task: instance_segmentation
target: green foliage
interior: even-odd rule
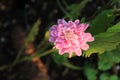
[[[107,32],[116,32],[114,33],[119,32],[120,32],[120,22],[118,23],[112,27],[107,30]]]
[[[99,68],[98,66],[99,70],[105,70],[103,71],[110,69],[114,64],[119,63],[120,63],[120,52],[119,54],[120,50],[119,48],[115,50],[110,52],[106,52],[103,54],[99,55],[99,59],[98,64]],[[107,57],[107,58],[106,59],[106,57]]]
[[[16,65],[24,49],[29,43],[34,41],[35,39],[36,34],[37,35],[39,28],[40,23],[41,25],[41,21],[38,19],[34,24],[31,30],[28,35],[28,36],[25,40],[25,41],[23,45],[19,51],[17,56],[12,65],[14,65],[12,66]]]
[[[64,55],[59,55],[57,51],[54,51],[52,54],[53,60],[54,60],[56,64],[61,65],[63,65],[69,68],[77,70],[80,70],[81,68],[77,66],[70,64],[66,56]]]
[[[118,77],[115,75],[111,75],[113,76],[110,76],[109,80],[118,80]]]
[[[82,10],[86,5],[89,1],[90,0],[84,0],[78,4],[73,4],[67,7],[67,9],[69,12],[69,13],[72,17],[74,19],[78,18],[80,15]]]
[[[85,17],[82,17],[80,21],[81,23],[85,23]]]
[[[91,54],[93,54],[93,53],[100,53],[101,54],[101,53],[104,53],[105,51],[110,51],[116,49],[116,46],[118,46],[120,42],[120,37],[119,36],[120,34],[119,33],[116,33],[116,34],[108,34],[108,33],[104,33],[99,35],[95,37],[95,41],[91,43],[89,43],[90,47],[89,49],[85,52],[85,55],[86,57],[89,57]],[[104,36],[104,35],[106,35]],[[109,35],[109,36],[108,36]],[[105,37],[106,36],[106,37]]]
[[[100,75],[100,80],[118,80],[118,77],[115,75],[111,75],[107,73],[104,73]]]
[[[53,60],[58,64],[62,64],[68,62],[67,58],[64,56],[58,54],[58,52],[54,52],[53,54],[52,52]]]
[[[120,0],[110,0],[109,4],[110,2],[111,4],[112,5],[113,5],[120,2],[118,1]]]
[[[104,73],[100,75],[100,80],[109,80],[109,74],[105,73]]]
[[[93,67],[89,65],[85,65],[84,72],[87,77],[88,80],[97,80],[97,76],[96,76],[98,71]]]
[[[117,47],[120,43],[120,35],[119,37],[120,33],[119,34],[120,30],[120,26],[119,28],[120,24],[120,23],[117,24],[108,29],[107,32],[101,33],[97,35],[95,35],[95,41],[91,43],[89,43],[90,47],[85,53],[85,56],[88,57],[92,54],[95,53],[104,53],[106,51],[110,51],[116,49],[116,45]]]
[[[25,42],[25,47],[27,45],[31,42],[35,40],[35,36],[37,35],[39,28],[40,23],[41,25],[41,21],[38,19],[34,24],[27,38]]]
[[[99,57],[98,66],[99,70],[105,70],[103,71],[110,69],[111,68],[113,64],[111,58],[113,56],[109,55],[110,53],[109,52],[107,53],[108,52],[105,53],[101,55],[99,55]],[[106,59],[106,57],[107,57],[107,58]]]
[[[114,12],[113,10],[105,10],[103,11],[99,14],[91,21],[90,22],[90,26],[91,26],[89,30],[91,33],[95,35],[102,32],[105,32],[107,29],[108,28],[111,26],[111,21],[112,23],[115,17]]]

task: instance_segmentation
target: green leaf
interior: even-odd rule
[[[118,23],[112,27],[107,30],[107,32],[120,32],[120,22]]]
[[[67,55],[59,55],[57,51],[54,51],[56,52],[52,53],[53,60],[54,60],[56,64],[61,65],[63,65],[71,69],[77,70],[81,70],[82,68],[81,67],[70,64],[66,56]]]
[[[84,52],[85,56],[88,57],[92,54],[95,53],[100,53],[100,54],[105,52],[106,51],[111,51],[115,49],[116,49],[116,48],[120,43],[120,23],[117,23],[117,24],[109,28],[108,28],[107,32],[104,32],[94,36],[95,37],[95,41],[91,43],[89,43],[90,47],[87,51]]]
[[[88,64],[86,67],[85,65],[85,69],[84,72],[87,77],[88,80],[96,80],[98,78],[96,76],[98,71],[94,68],[89,66]]]
[[[103,11],[90,22],[90,26],[91,26],[89,30],[91,33],[95,35],[99,33],[104,32],[108,29],[107,28],[111,26],[111,21],[112,23],[115,17],[114,12],[113,10],[105,10]]]
[[[68,62],[67,57],[66,57],[63,55],[59,55],[58,52],[54,51],[56,52],[52,53],[53,60],[58,64],[68,63],[66,62]]]
[[[98,65],[98,69],[101,70],[105,71],[106,70],[110,69],[112,67],[113,63],[111,59],[111,57],[112,57],[110,52],[106,52],[103,54],[99,55]],[[107,57],[107,58],[106,59],[106,57]]]
[[[99,70],[103,70],[103,71],[107,70],[111,68],[113,64],[112,63],[108,61],[104,61],[100,60],[98,64],[99,65],[98,69],[99,67]]]
[[[118,80],[118,77],[115,75],[111,75],[107,73],[104,73],[100,75],[100,80]]]
[[[112,66],[113,65],[117,63],[120,63],[120,55],[119,51],[120,53],[120,48],[117,48],[116,50],[108,52],[106,52],[103,54],[99,55],[98,67],[99,69],[104,71],[110,69]],[[106,57],[107,55],[107,59]]]
[[[120,47],[115,50],[111,52],[111,59],[113,63],[120,63],[120,52],[119,54],[120,50]]]
[[[116,75],[112,75],[112,77],[111,75],[109,80],[118,80],[118,77]]]
[[[25,41],[25,46],[29,44],[30,42],[34,41],[36,35],[37,35],[39,28],[40,23],[41,25],[41,21],[38,19],[34,24],[26,40]]]
[[[82,17],[80,21],[81,23],[85,23],[85,19],[86,21],[85,17]]]
[[[100,80],[109,80],[109,74],[105,73],[104,73],[100,75]]]
[[[13,66],[16,65],[24,49],[30,42],[34,41],[36,35],[37,35],[39,28],[40,23],[41,25],[41,21],[38,19],[33,26],[33,27],[27,37],[23,45],[19,51],[18,54],[13,62],[12,66],[13,64]]]
[[[102,33],[100,34],[95,36],[95,41],[91,43],[89,43],[90,47],[87,51],[84,52],[85,56],[88,57],[92,54],[95,53],[100,53],[100,54],[105,52],[106,51],[110,51],[116,49],[116,45],[117,47],[120,43],[120,33],[108,33],[104,32],[106,33]]]

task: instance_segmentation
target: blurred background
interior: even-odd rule
[[[62,63],[65,61],[63,57],[56,57],[60,55],[50,55],[52,54],[49,54],[53,52],[52,48],[52,44],[48,42],[48,35],[49,35],[48,31],[51,26],[57,22],[57,19],[61,19],[72,20],[79,19],[84,22],[88,22],[92,20],[100,13],[104,10],[114,9],[118,9],[117,10],[114,14],[118,14],[119,15],[115,15],[114,20],[110,23],[114,24],[120,21],[120,1],[118,0],[0,0],[0,80],[120,80],[120,66],[119,61],[116,63],[112,62],[112,66],[111,63],[109,66],[109,61],[105,63],[106,59],[101,59],[105,62],[101,63],[102,67],[98,68],[99,66],[98,64],[101,58],[96,54],[94,54],[87,58],[83,57],[74,57],[68,60],[70,64],[68,64]],[[55,50],[54,53],[58,53]],[[101,56],[106,56],[107,58],[107,55],[103,55]],[[34,56],[38,56],[39,57],[34,57]],[[108,67],[106,67],[107,65],[108,63]]]

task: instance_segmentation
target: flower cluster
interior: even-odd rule
[[[69,55],[69,57],[71,57],[73,52],[76,52],[74,53],[78,56],[81,56],[82,54],[82,50],[85,50],[89,49],[89,44],[88,46],[87,42],[91,42],[94,41],[94,37],[91,37],[93,36],[89,33],[85,33],[85,31],[88,27],[89,25],[85,23],[81,23],[81,25],[78,19],[74,21],[74,22],[70,20],[70,21],[67,22],[63,19],[58,19],[58,20],[57,24],[52,26],[50,29],[50,36],[49,41],[54,43],[54,47],[58,49],[59,50],[59,54],[62,55],[65,53],[68,53]]]

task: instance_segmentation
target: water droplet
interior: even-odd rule
[[[97,8],[98,10],[101,9],[101,6],[98,6]]]
[[[116,69],[117,67],[117,70],[120,70],[120,65],[117,65]]]
[[[16,22],[16,20],[14,18],[11,22],[13,23],[11,24],[15,24]]]
[[[31,5],[27,4],[26,3],[25,8],[29,8],[30,6]]]
[[[7,22],[3,23],[3,27],[6,28],[9,24],[8,20]]]
[[[5,42],[5,38],[3,37],[1,37],[0,41],[3,42]]]

